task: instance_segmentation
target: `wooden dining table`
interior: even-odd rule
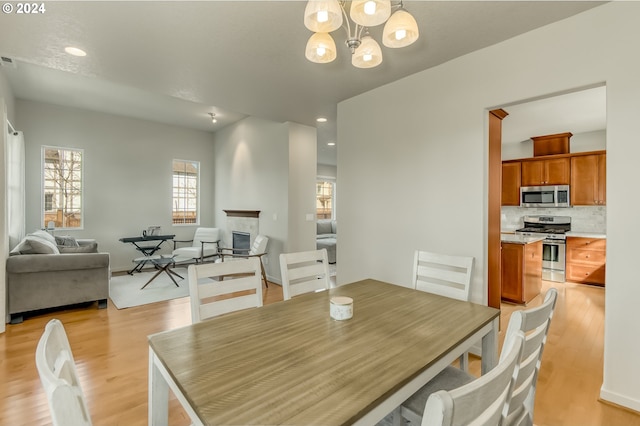
[[[497,364],[499,310],[481,305],[447,298],[371,279],[367,279],[321,292],[305,294],[289,300],[230,314],[185,327],[149,336],[149,425],[167,425],[169,389],[175,394],[194,424],[215,425],[315,425],[375,424],[477,342],[482,340],[482,374]],[[330,297],[345,296],[353,298],[353,318],[341,321],[333,320],[329,315]]]

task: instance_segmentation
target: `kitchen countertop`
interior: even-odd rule
[[[606,239],[606,234],[602,233],[586,232],[574,231],[570,231],[565,234],[568,237],[575,237],[596,238],[601,238]]]
[[[526,236],[507,233],[501,233],[501,242],[505,243],[520,244],[528,244],[533,243],[544,240],[544,236]]]

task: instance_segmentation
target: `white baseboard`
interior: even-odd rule
[[[637,412],[640,412],[640,400],[635,399],[607,390],[602,387],[600,393],[600,398],[604,401],[612,403],[620,406],[625,407]]]
[[[275,278],[267,274],[267,281],[268,279],[269,283],[273,283],[282,286],[282,283],[280,278]]]

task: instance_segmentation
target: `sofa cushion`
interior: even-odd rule
[[[9,274],[32,274],[41,272],[66,271],[76,271],[90,269],[108,268],[109,264],[109,253],[79,253],[77,254],[63,254],[55,256],[31,255],[13,256],[7,259],[6,269]]]
[[[318,220],[317,223],[317,235],[326,234],[331,234],[332,232],[332,225],[331,220]]]
[[[337,236],[335,235],[337,234],[328,233],[326,234],[320,234],[316,236],[316,240],[329,239],[333,239],[335,240]]]
[[[94,243],[84,245],[80,245],[73,247],[63,246],[59,246],[59,250],[61,254],[74,253],[97,253],[97,242],[92,242]]]

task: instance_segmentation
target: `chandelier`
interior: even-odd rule
[[[411,14],[404,10],[402,0],[392,5],[391,0],[354,0],[350,2],[350,14],[346,14],[347,2],[335,0],[308,0],[304,15],[304,25],[314,33],[307,42],[305,55],[308,60],[317,63],[328,63],[333,61],[337,55],[336,45],[330,33],[343,26],[347,34],[346,45],[350,48],[352,55],[352,65],[359,68],[372,68],[378,66],[382,61],[382,51],[380,45],[368,34],[368,28],[385,23],[382,38],[382,42],[386,47],[397,48],[408,46],[417,40],[419,36],[417,23]],[[391,12],[393,8],[398,8],[392,15]]]

